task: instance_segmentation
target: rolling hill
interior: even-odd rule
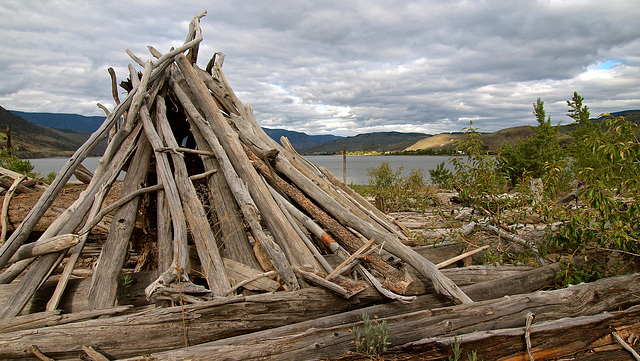
[[[12,144],[20,149],[13,154],[21,158],[60,157],[72,155],[88,138],[91,133],[72,130],[61,130],[31,123],[19,116],[0,107],[0,131],[6,132],[7,126],[11,128]],[[106,146],[106,141],[94,148],[94,155],[99,155],[103,153]],[[6,141],[0,141],[1,146],[5,145]]]
[[[58,113],[37,113],[17,111],[9,111],[30,123],[56,129],[66,132],[70,131],[91,133],[98,129],[105,119],[105,116],[84,116],[76,114]],[[330,141],[339,139],[343,137],[331,135],[308,135],[305,133],[279,129],[262,128],[270,137],[278,142],[282,136],[287,137],[296,150],[300,150],[315,146]]]
[[[509,144],[514,145],[520,141],[534,134],[533,130],[531,126],[519,126],[515,127],[507,128],[491,133],[482,133],[480,139],[489,150],[497,150],[504,144]],[[424,138],[418,141],[405,149],[409,151],[424,150],[429,149],[434,150],[455,149],[459,141],[464,139],[464,134],[458,133],[443,133],[437,135]],[[640,110],[625,110],[627,111],[612,112],[611,116],[625,116],[627,120],[640,125]],[[571,141],[568,133],[572,131],[576,128],[576,123],[560,125],[560,142],[567,142]],[[591,119],[593,122],[602,124],[605,118],[600,117]]]
[[[362,152],[380,152],[402,150],[422,139],[429,136],[428,134],[420,133],[381,132],[377,133],[367,133],[335,140],[300,150],[305,154],[328,154],[341,153],[346,146],[348,152],[353,152],[357,151]]]

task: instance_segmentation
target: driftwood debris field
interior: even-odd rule
[[[284,138],[279,144],[264,133],[250,108],[236,97],[222,69],[225,54],[215,53],[204,69],[197,65],[203,13],[191,20],[185,44],[164,54],[149,46],[151,61],[127,51],[138,67],[130,64],[128,79],[120,84],[129,94],[120,101],[115,72],[110,70],[115,107],[104,123],[69,160],[50,186],[39,190],[22,184],[22,176],[6,182],[6,209],[15,190],[42,194],[11,233],[5,229],[7,211],[3,208],[3,238],[10,233],[0,249],[0,359],[133,359],[137,360],[240,359],[306,360],[343,357],[356,359],[353,332],[365,313],[388,325],[388,357],[407,360],[407,353],[434,360],[448,357],[455,336],[465,350],[476,350],[484,360],[546,360],[574,354],[595,355],[614,350],[630,357],[620,344],[633,348],[639,332],[640,275],[630,274],[554,290],[541,290],[553,283],[561,267],[557,262],[536,267],[476,265],[470,264],[484,249],[468,249],[452,242],[418,247],[412,231],[371,204],[324,169],[304,160]],[[105,137],[109,144],[93,175],[80,165],[83,159]],[[54,205],[73,174],[85,184],[72,203]],[[89,271],[81,263],[89,252],[96,257]],[[467,232],[464,228],[439,234],[434,230],[422,230],[443,240],[448,232]],[[136,249],[135,268],[124,268],[132,257],[132,249]]]

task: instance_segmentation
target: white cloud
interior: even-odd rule
[[[185,5],[166,0],[118,2],[39,1],[3,0],[0,4],[0,106],[11,110],[65,112],[102,115],[95,103],[112,104],[107,67],[114,66],[119,78],[126,78],[127,48],[147,59],[147,44],[164,51],[185,41],[188,21],[207,7],[210,13],[202,20],[204,40],[199,53],[202,67],[216,51],[226,52],[225,74],[241,100],[254,108],[258,121],[265,126],[321,134],[351,135],[364,132],[394,130],[432,133],[461,130],[471,121],[484,132],[534,122],[531,104],[541,97],[554,121],[566,120],[566,102],[576,90],[584,96],[593,113],[640,108],[640,29],[635,25],[640,14],[640,3],[634,0],[590,1],[543,0],[537,1],[441,1],[433,0],[401,2],[387,0],[303,2],[282,0],[230,2],[226,1],[195,1]]]

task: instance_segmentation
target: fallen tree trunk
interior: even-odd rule
[[[617,348],[616,341],[610,332],[615,331],[625,336],[640,333],[640,306],[635,306],[623,311],[607,312],[594,315],[571,318],[565,318],[532,324],[529,329],[530,351],[536,361],[553,360],[587,351],[595,352],[607,346]],[[476,352],[479,358],[489,360],[516,361],[523,361],[528,359],[528,352],[525,341],[526,326],[524,327],[475,332],[457,336],[461,349],[470,352]],[[432,360],[441,360],[451,354],[452,344],[456,341],[450,337],[437,337],[414,342],[395,348],[385,355],[383,359],[402,360],[409,359]],[[628,354],[626,359],[630,359]]]
[[[237,296],[202,303],[166,308],[158,308],[131,315],[113,317],[43,328],[0,334],[0,359],[26,359],[25,351],[33,344],[37,345],[44,354],[56,359],[78,358],[82,352],[81,346],[92,346],[109,358],[131,357],[185,346],[185,340],[182,336],[185,326],[189,344],[196,344],[293,323],[359,308],[381,300],[381,295],[370,287],[348,300],[318,288],[307,288],[292,292],[284,292],[268,293],[249,297]]]
[[[582,284],[554,291],[543,291],[491,300],[468,305],[459,305],[404,314],[377,320],[387,322],[389,341],[392,346],[446,334],[450,337],[476,331],[524,327],[527,313],[535,313],[537,321],[549,321],[567,317],[586,316],[631,307],[638,303],[637,297],[628,297],[640,291],[640,275],[633,274],[600,280],[589,284]],[[329,327],[316,328],[285,336],[280,336],[275,332],[237,344],[238,338],[232,343],[221,345],[217,342],[154,354],[129,360],[175,360],[200,359],[213,354],[224,355],[225,360],[247,360],[252,359],[271,360],[294,360],[338,357],[355,348],[352,344],[353,336],[350,332],[354,326],[362,327],[362,321]]]

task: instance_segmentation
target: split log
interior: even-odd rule
[[[13,256],[9,261],[9,263],[14,263],[25,259],[37,257],[46,254],[69,249],[80,242],[80,237],[72,234],[66,234],[45,239],[40,239],[36,242],[23,245]]]
[[[628,297],[640,290],[640,275],[634,274],[604,279],[588,284],[582,284],[554,291],[542,291],[469,304],[426,310],[384,318],[378,318],[379,322],[386,320],[390,344],[394,346],[426,338],[432,338],[446,334],[448,338],[476,331],[521,327],[525,325],[525,315],[531,312],[535,314],[537,322],[550,321],[565,317],[580,317],[627,308],[637,304],[637,297]],[[208,343],[171,351],[162,352],[129,360],[176,360],[197,359],[213,354],[223,354],[227,360],[245,360],[255,358],[263,360],[293,360],[337,357],[354,348],[351,343],[353,339],[351,332],[354,326],[362,327],[362,322],[356,322],[303,330],[298,333],[283,336],[276,330],[271,330],[269,334],[263,333],[245,342],[238,342],[242,337]]]

